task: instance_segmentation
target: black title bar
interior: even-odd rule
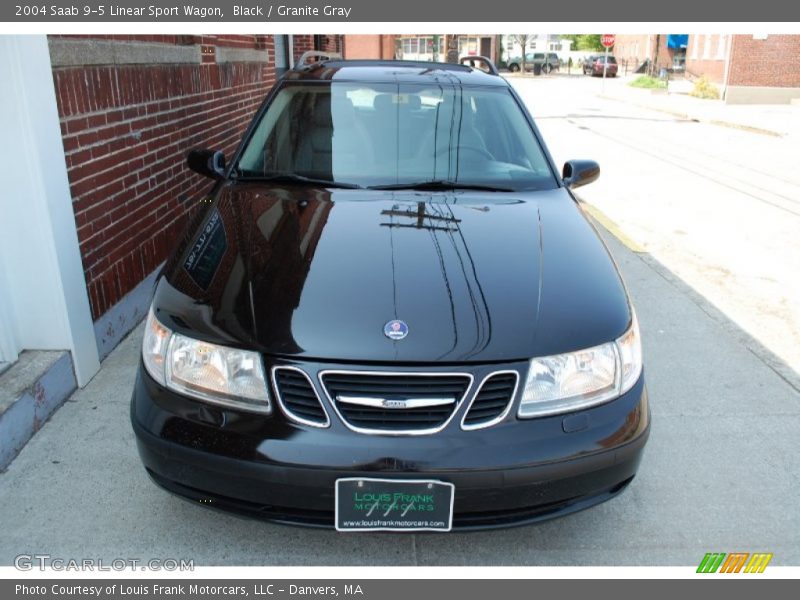
[[[56,23],[105,22],[145,23],[160,22],[309,22],[320,23],[373,22],[432,22],[439,23],[472,22],[481,24],[502,22],[531,23],[579,21],[584,22],[683,22],[734,23],[800,22],[800,3],[783,0],[762,0],[758,2],[703,0],[672,0],[660,3],[637,0],[572,0],[568,2],[521,2],[517,0],[458,0],[453,2],[421,0],[335,0],[328,2],[269,2],[259,1],[236,3],[229,0],[199,0],[192,2],[164,0],[81,0],[75,1],[55,0],[30,1],[17,0],[0,5],[0,22],[26,22]]]

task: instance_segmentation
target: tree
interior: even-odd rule
[[[598,51],[604,49],[601,42],[601,34],[586,34],[578,36],[578,49],[588,51]]]
[[[604,49],[601,43],[601,34],[559,34],[560,39],[572,40],[572,50],[593,51],[599,51]]]
[[[512,40],[521,46],[522,52],[521,60],[522,74],[524,75],[526,71],[526,62],[527,46],[529,41],[532,36],[528,34],[516,34],[512,36]]]

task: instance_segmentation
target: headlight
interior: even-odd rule
[[[143,363],[149,374],[159,383],[165,386],[165,360],[168,342],[172,333],[169,329],[163,326],[155,317],[151,307],[146,322],[142,350]]]
[[[616,341],[619,348],[621,368],[621,386],[620,393],[624,393],[631,389],[638,379],[641,373],[643,364],[641,341],[638,322],[635,313],[633,313],[631,326],[627,332]]]
[[[196,340],[171,331],[159,323],[151,310],[147,320],[143,348],[143,361],[148,372],[161,384],[182,394],[194,397],[207,402],[268,414],[271,410],[261,357],[255,352],[226,347]]]
[[[587,349],[565,354],[535,358],[531,362],[518,413],[519,418],[529,418],[576,411],[610,400],[629,390],[639,378],[642,368],[642,354],[637,320],[634,314],[630,329],[616,341]]]

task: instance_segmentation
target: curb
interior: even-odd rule
[[[77,387],[72,361],[68,351],[27,351],[20,355],[19,360],[0,377],[0,386],[11,390],[0,398],[0,473],[9,465],[25,445],[50,417],[67,399]]]
[[[625,103],[641,108],[670,115],[682,119],[698,122],[702,122],[718,126],[745,131],[758,134],[781,138],[786,134],[768,129],[723,120],[690,115],[684,112],[657,107],[643,103],[631,101],[623,98],[601,94],[597,94],[598,98]]]
[[[576,195],[580,208],[604,228],[621,243],[632,252],[636,254],[646,254],[649,252],[634,240],[624,233],[617,223],[610,218],[597,207],[585,201]]]

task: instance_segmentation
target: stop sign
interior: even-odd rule
[[[607,48],[611,48],[615,43],[615,34],[603,34],[601,37],[601,43],[603,47]]]

